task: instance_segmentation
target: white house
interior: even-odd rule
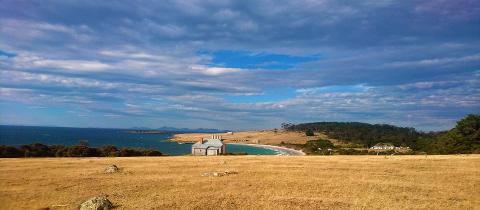
[[[397,148],[392,144],[390,143],[377,143],[377,144],[371,147],[370,149],[377,150],[392,150]]]
[[[221,136],[216,135],[212,135],[212,137],[210,138],[203,138],[198,142],[192,145],[192,155],[199,156],[207,156],[225,154],[226,152],[226,146],[221,137]]]

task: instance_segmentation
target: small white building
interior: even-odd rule
[[[192,145],[192,155],[199,156],[208,156],[225,154],[226,152],[226,147],[221,136],[216,135],[212,135],[212,137],[210,138],[203,138],[198,142]]]
[[[377,144],[371,147],[370,149],[377,150],[392,150],[397,148],[392,144],[390,143],[377,143]]]

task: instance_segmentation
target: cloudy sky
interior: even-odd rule
[[[387,0],[345,1],[312,0],[298,1],[205,1],[47,1],[0,0],[0,124],[124,128],[136,126],[158,127],[169,126],[194,128],[203,127],[238,130],[280,127],[281,122],[352,121],[390,124],[413,127],[425,131],[451,128],[455,122],[467,114],[480,112],[480,1],[473,0],[391,1]]]

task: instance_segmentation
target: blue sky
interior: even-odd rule
[[[474,0],[392,1],[367,0],[363,1],[192,1],[138,1],[4,1],[0,0],[0,124],[90,127],[158,127],[167,126],[197,128],[202,127],[237,130],[273,128],[284,122],[353,121],[390,124],[413,127],[424,131],[450,129],[457,120],[470,113],[480,113],[480,3]]]
[[[316,55],[301,56],[295,55],[277,54],[261,52],[257,53],[245,51],[219,50],[204,54],[212,56],[210,66],[221,66],[231,68],[254,69],[261,69],[280,70],[292,68],[302,63],[318,60],[320,56]]]

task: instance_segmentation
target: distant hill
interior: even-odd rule
[[[401,127],[385,124],[372,124],[357,122],[320,122],[296,124],[283,123],[282,128],[289,131],[313,132],[322,132],[330,138],[347,141],[358,144],[362,144],[368,147],[372,146],[378,143],[392,143],[396,146],[407,146],[416,151],[428,152],[430,154],[441,154],[480,153],[480,115],[476,114],[471,114],[458,121],[455,127],[447,131],[439,132],[432,132],[426,133],[417,131],[413,128],[407,127]]]
[[[228,130],[223,130],[207,128],[200,128],[194,129],[184,128],[166,127],[161,127],[156,129],[156,130],[173,132],[188,133],[222,133],[230,131]]]
[[[369,147],[381,142],[386,143],[386,142],[395,144],[397,146],[413,146],[416,139],[424,133],[416,131],[414,128],[401,127],[385,124],[372,124],[357,122],[312,122],[314,123],[290,124],[282,124],[282,127],[287,130],[304,132],[309,131],[321,132],[327,135],[328,137],[336,139],[349,141],[353,143],[362,144]]]
[[[147,127],[133,127],[129,128],[129,130],[154,130],[154,129]]]
[[[230,131],[228,130],[223,130],[207,128],[195,128],[197,129],[183,128],[167,127],[163,126],[165,127],[155,128],[157,129],[146,127],[135,127],[129,128],[130,130],[147,131],[158,131],[165,132],[184,133],[222,133]]]

